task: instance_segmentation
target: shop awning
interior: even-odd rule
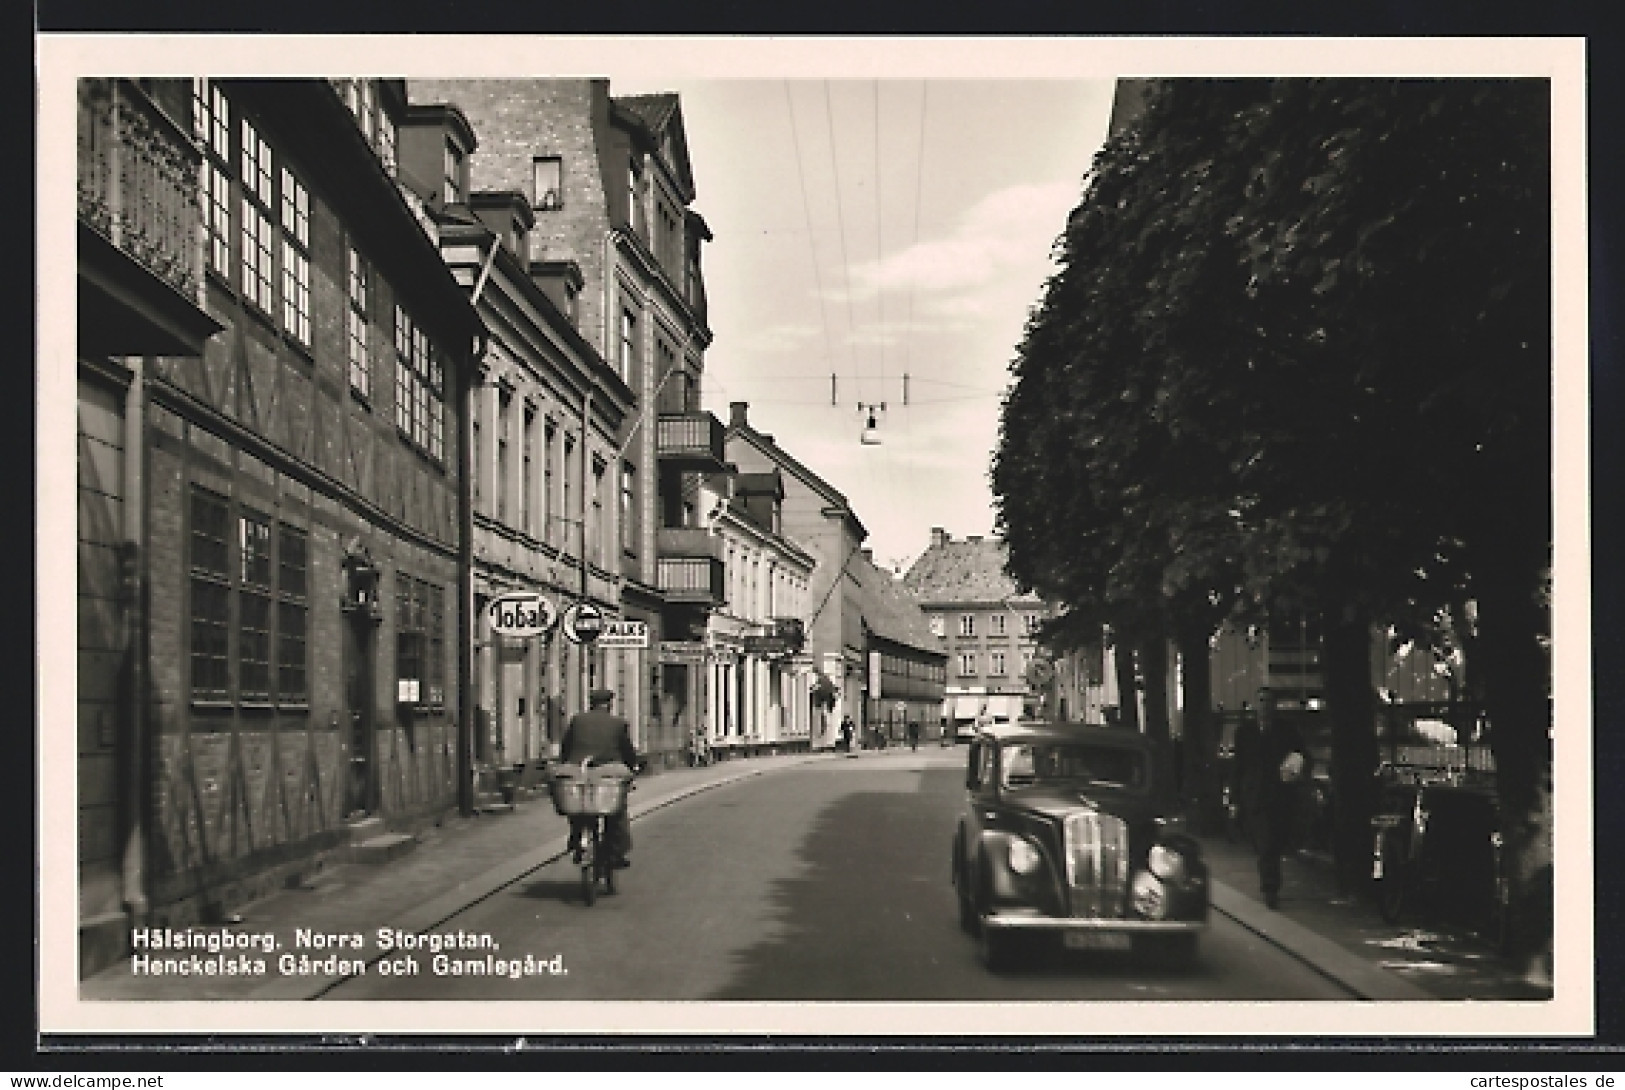
[[[1022,698],[1018,695],[991,695],[986,698],[987,704],[986,713],[996,722],[1004,721],[1015,722],[1021,718],[1022,710]]]
[[[962,695],[954,696],[954,706],[952,714],[952,718],[956,720],[975,720],[983,709],[984,703],[988,698],[980,694]]]

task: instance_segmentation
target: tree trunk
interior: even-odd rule
[[[1531,958],[1549,949],[1553,933],[1552,753],[1549,668],[1537,637],[1546,630],[1546,616],[1535,595],[1540,573],[1514,570],[1509,565],[1494,573],[1500,577],[1474,580],[1478,595],[1478,662],[1470,665],[1481,681],[1489,720],[1501,814],[1504,857],[1510,886],[1511,924],[1509,942],[1515,954]]]
[[[1119,710],[1119,725],[1138,731],[1139,721],[1134,651],[1124,639],[1116,638],[1113,647],[1114,669],[1117,683]]]
[[[1217,792],[1213,781],[1216,755],[1213,729],[1209,634],[1204,626],[1187,626],[1180,635],[1179,648],[1182,665],[1184,794],[1190,819],[1198,831],[1210,831],[1215,817]]]
[[[1150,737],[1166,741],[1170,738],[1169,708],[1167,678],[1168,666],[1167,641],[1158,634],[1147,638],[1138,649],[1140,672],[1145,694],[1145,718],[1144,731]]]
[[[1324,681],[1332,735],[1331,782],[1333,805],[1333,849],[1340,886],[1347,892],[1360,887],[1369,871],[1371,856],[1370,823],[1375,804],[1376,786],[1374,778],[1379,759],[1375,725],[1376,711],[1371,673],[1371,625],[1364,611],[1347,605],[1327,611],[1324,635]]]

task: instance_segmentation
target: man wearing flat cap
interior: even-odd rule
[[[636,771],[638,760],[631,738],[629,725],[625,719],[612,713],[613,691],[595,688],[589,695],[590,709],[571,718],[562,737],[560,762],[577,766],[590,756],[593,766],[602,767],[622,763],[628,771]],[[606,822],[610,842],[608,848],[617,866],[629,866],[627,858],[631,845],[631,832],[628,812],[624,806]],[[571,850],[579,848],[579,830],[572,823]]]

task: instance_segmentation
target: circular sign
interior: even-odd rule
[[[558,619],[557,608],[551,600],[536,592],[517,591],[504,594],[492,600],[486,607],[486,617],[492,632],[497,635],[529,637],[545,633],[551,629]]]
[[[562,615],[561,624],[566,637],[577,644],[590,644],[598,638],[603,628],[603,615],[601,610],[590,602],[580,601],[569,606]]]

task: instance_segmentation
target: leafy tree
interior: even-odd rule
[[[1220,618],[1292,607],[1323,616],[1342,859],[1363,853],[1374,752],[1369,623],[1378,617],[1427,642],[1443,638],[1436,619],[1478,617],[1466,641],[1490,718],[1518,890],[1535,890],[1549,855],[1548,673],[1541,641],[1550,546],[1550,337],[1546,85],[1535,80],[1174,81],[1152,87],[1143,119],[1103,147],[1057,252],[1058,265],[1019,345],[992,475],[1013,576],[1064,603],[1084,626],[1107,621],[1139,640],[1167,633],[1192,657]]]

